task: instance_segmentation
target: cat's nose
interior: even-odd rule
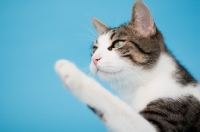
[[[98,61],[102,58],[100,57],[95,57],[93,58],[92,59],[92,60],[95,66],[96,64],[97,66]]]

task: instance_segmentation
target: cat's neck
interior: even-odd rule
[[[115,85],[113,86],[118,92],[122,99],[129,103],[133,103],[136,98],[138,98],[138,96],[143,96],[143,98],[147,98],[148,96],[152,96],[153,92],[156,94],[160,94],[161,97],[164,93],[161,94],[160,92],[164,92],[165,90],[162,91],[162,89],[182,88],[181,84],[177,83],[177,80],[174,79],[174,74],[176,73],[177,69],[177,64],[175,60],[169,55],[165,54],[161,54],[161,55],[157,63],[153,69],[144,71],[141,70],[141,72],[137,73],[139,75],[132,75],[134,74],[128,75],[125,77],[129,79],[127,80],[122,80],[120,85]],[[156,95],[156,97],[158,96],[159,98],[159,95]],[[149,92],[149,93],[147,92],[148,90]]]
[[[125,78],[120,78],[120,84],[117,82],[113,84],[113,88],[114,88],[121,93],[124,93],[137,90],[138,88],[147,86],[150,83],[155,80],[157,82],[158,82],[157,79],[161,77],[163,78],[163,81],[159,82],[160,83],[165,83],[165,82],[164,78],[170,76],[168,75],[173,73],[176,69],[176,65],[172,58],[170,56],[163,54],[161,54],[159,59],[157,63],[154,67],[155,68],[145,70],[141,69],[142,70],[138,69],[140,68],[136,69],[135,68],[131,71],[137,71],[135,72],[129,72],[129,71],[124,74]]]

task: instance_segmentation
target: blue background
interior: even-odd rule
[[[106,129],[96,116],[83,104],[79,101],[68,91],[64,88],[60,80],[54,70],[54,65],[57,59],[64,58],[74,62],[80,68],[87,73],[90,60],[90,56],[92,40],[96,38],[92,32],[94,31],[90,21],[91,17],[97,17],[111,27],[115,27],[130,20],[133,0],[78,0],[0,0],[0,132],[79,132],[83,131],[88,132],[105,132]],[[164,35],[166,44],[180,62],[200,81],[200,0],[167,0],[163,1],[153,0],[143,0],[152,12],[155,22]]]

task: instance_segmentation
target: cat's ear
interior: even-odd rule
[[[109,30],[109,27],[103,23],[99,20],[95,18],[92,18],[92,22],[94,27],[96,30],[98,34],[98,35],[102,35],[104,33]]]
[[[139,33],[141,35],[144,37],[148,37],[154,35],[156,32],[156,27],[153,20],[152,16],[149,10],[145,4],[140,0],[137,0],[133,6],[132,13],[132,18],[130,23],[134,25],[134,27]]]

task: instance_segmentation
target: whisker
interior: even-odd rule
[[[99,37],[95,34],[96,33],[91,30],[86,26],[82,24],[78,23],[78,24],[82,26],[94,35],[95,38]]]
[[[90,18],[93,17],[85,10],[83,10],[89,19]]]
[[[96,39],[94,37],[82,34],[75,34],[78,35],[90,38],[94,40]]]
[[[84,68],[82,68],[82,71],[87,75],[92,78],[94,78],[94,74],[92,72],[91,74],[90,67],[88,66]]]
[[[95,40],[96,39],[90,36],[79,34],[74,34],[80,36],[86,39],[88,39],[94,42]]]

